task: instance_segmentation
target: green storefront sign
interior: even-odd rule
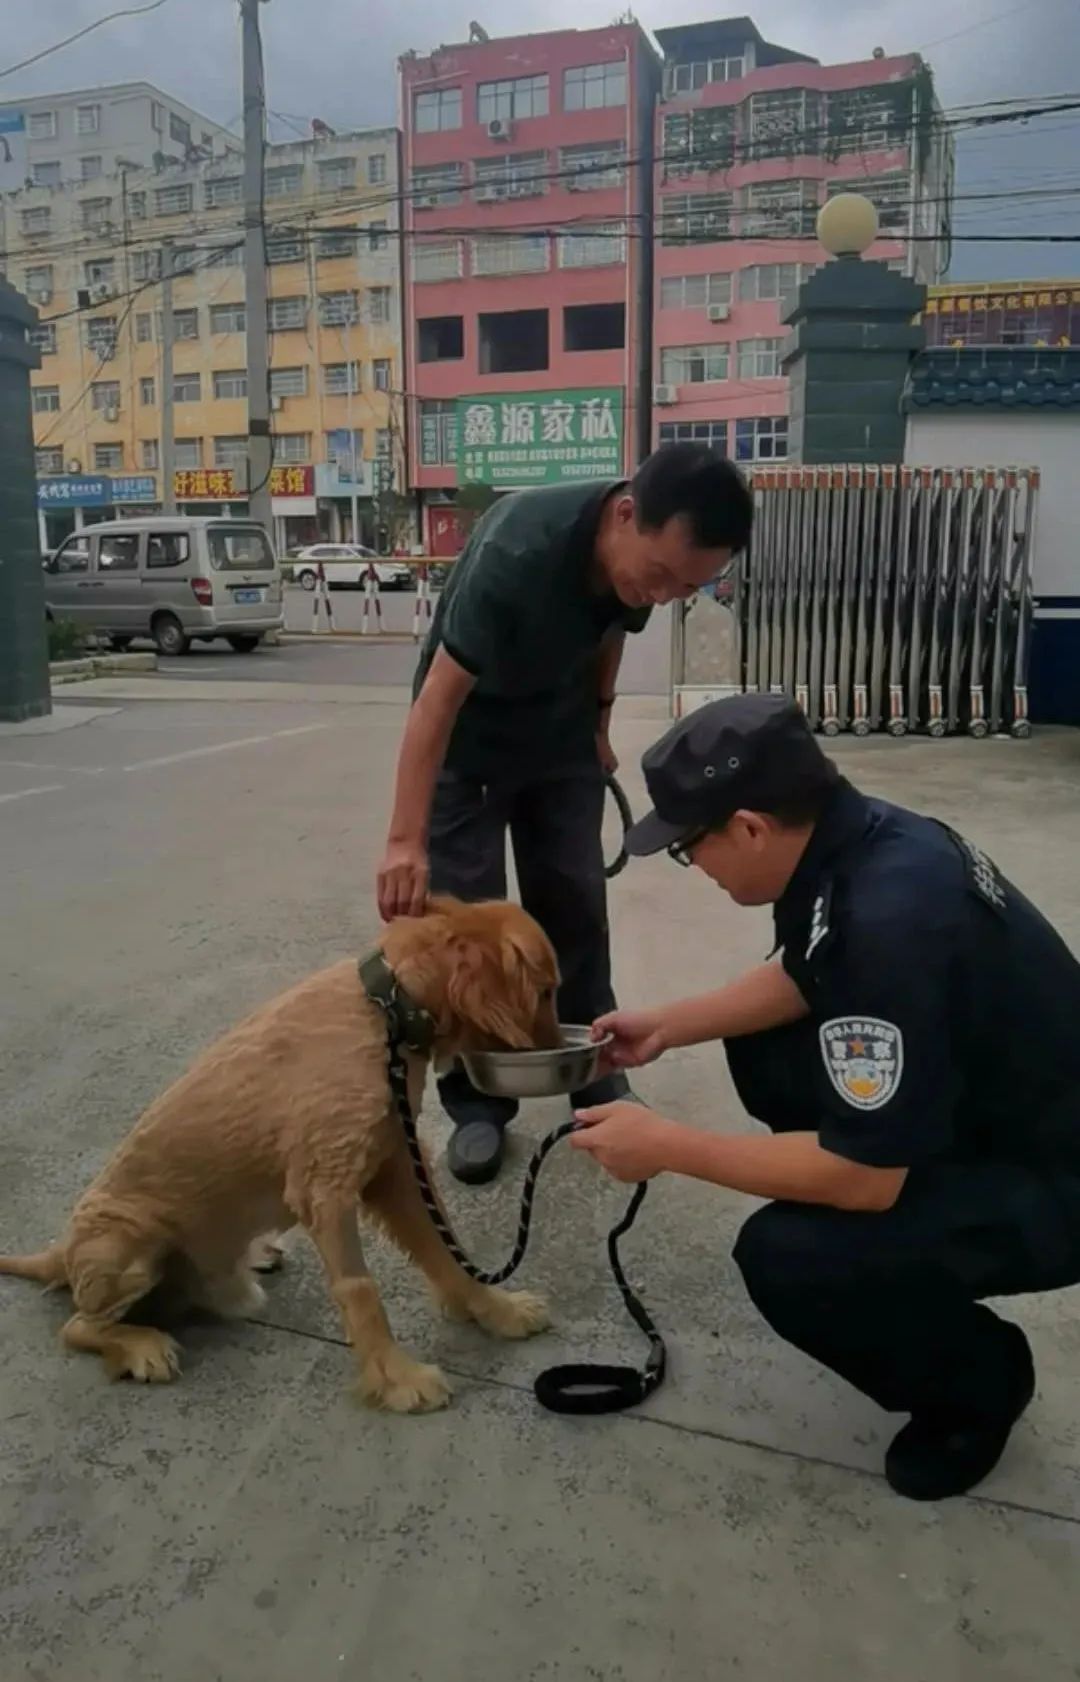
[[[478,481],[503,490],[618,476],[623,472],[623,393],[620,388],[580,389],[461,398],[457,402],[457,475],[459,484]]]

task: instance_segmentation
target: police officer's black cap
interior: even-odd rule
[[[744,694],[717,700],[690,713],[647,750],[641,761],[647,787],[655,809],[631,828],[625,844],[630,855],[645,856],[720,827],[739,809],[773,812],[813,788],[826,789],[837,781],[837,770],[821,750],[800,707],[786,695]]]

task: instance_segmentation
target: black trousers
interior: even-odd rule
[[[507,897],[506,838],[510,834],[522,905],[542,925],[556,951],[560,967],[559,1014],[561,1022],[588,1023],[613,1007],[604,866],[601,835],[606,785],[599,765],[583,764],[527,780],[487,783],[449,771],[442,772],[436,788],[429,838],[431,889],[471,900]],[[438,1082],[442,1104],[457,1125],[483,1117],[505,1126],[518,1111],[516,1101],[480,1094],[459,1067]],[[629,1090],[624,1076],[612,1076],[571,1097],[574,1104],[607,1102]]]
[[[880,1213],[849,1212],[818,1206],[775,1201],[754,1213],[741,1229],[734,1254],[754,1304],[777,1333],[890,1411],[995,1414],[1014,1392],[1016,1335],[981,1299],[1057,1288],[1080,1282],[1080,1172],[984,1160],[936,1162],[912,1169],[894,1208]],[[752,1115],[779,1131],[815,1125],[805,1109],[809,1057],[819,1058],[816,1026],[806,1022],[727,1043],[729,1062],[741,1099]]]

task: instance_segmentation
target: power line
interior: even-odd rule
[[[8,76],[35,64],[79,40],[106,24],[124,17],[135,17],[155,11],[165,4],[168,0],[151,0],[151,3],[139,7],[119,9],[90,23],[68,37],[46,48],[15,64],[0,70],[0,78]]]

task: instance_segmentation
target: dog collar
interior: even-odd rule
[[[358,964],[359,979],[368,998],[384,1012],[390,1036],[399,1040],[412,1052],[425,1054],[431,1051],[437,1031],[435,1021],[429,1012],[415,1004],[401,985],[381,949],[376,948],[359,959]]]

